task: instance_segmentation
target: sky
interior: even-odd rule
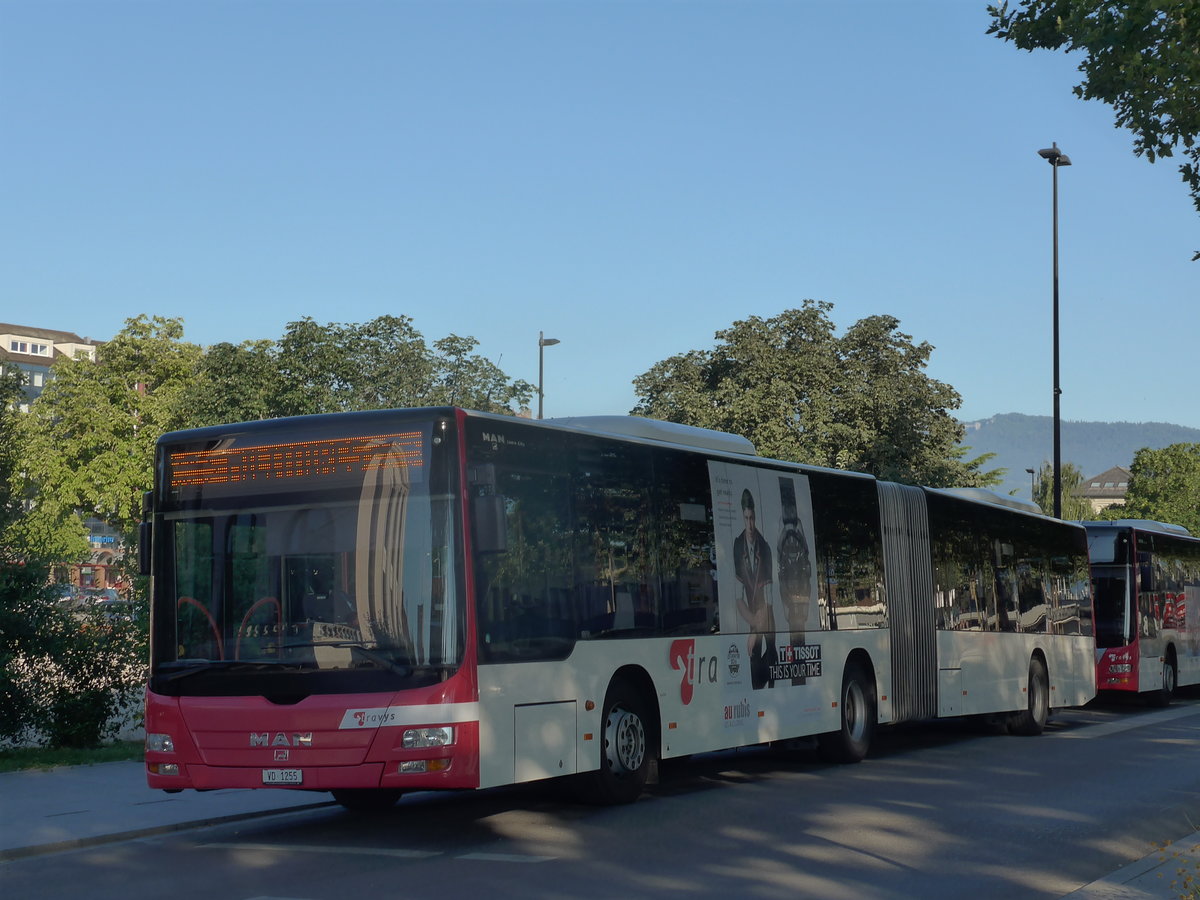
[[[107,340],[138,315],[182,318],[186,339],[203,345],[282,337],[290,321],[363,323],[382,315],[406,315],[429,343],[451,334],[475,337],[478,351],[512,377],[538,383],[538,335],[561,341],[544,349],[545,416],[626,414],[638,403],[632,380],[669,356],[714,347],[716,333],[747,317],[771,318],[810,299],[831,302],[839,334],[866,315],[895,315],[904,334],[934,347],[927,372],[960,393],[959,419],[1052,414],[1052,169],[1036,152],[1055,141],[1074,163],[1058,171],[1062,418],[1067,421],[1160,421],[1200,428],[1200,393],[1195,388],[1200,222],[1172,159],[1147,164],[1105,105],[1075,98],[1079,60],[1060,53],[1026,53],[987,35],[986,0],[436,0],[162,0],[0,0],[0,320]]]

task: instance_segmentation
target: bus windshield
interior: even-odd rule
[[[322,440],[291,441],[285,430],[264,423],[261,430],[217,440],[162,447],[159,474],[166,482],[154,546],[160,567],[155,586],[154,663],[156,687],[170,693],[189,692],[171,686],[196,685],[234,672],[242,683],[249,672],[279,677],[308,676],[302,693],[322,692],[322,673],[329,691],[395,688],[402,679],[444,677],[462,660],[464,627],[459,569],[453,458],[449,421],[410,423],[392,433],[332,435]],[[352,672],[364,675],[361,685],[347,679]]]

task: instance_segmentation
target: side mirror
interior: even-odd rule
[[[471,513],[474,524],[473,535],[475,552],[482,553],[503,552],[507,550],[507,521],[504,498],[496,492],[496,476],[494,464],[486,463],[472,467],[468,474],[468,483],[472,487],[474,495],[471,499]]]
[[[472,515],[474,522],[474,548],[476,552],[490,553],[507,551],[507,534],[504,498],[495,494],[473,497],[472,502]]]
[[[143,494],[142,507],[142,520],[139,524],[138,531],[138,555],[139,571],[141,575],[147,576],[151,574],[151,559],[152,523],[151,519],[153,508],[153,492],[148,491]]]

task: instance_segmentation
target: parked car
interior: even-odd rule
[[[58,583],[53,586],[53,596],[57,604],[60,608],[72,610],[79,608],[82,604],[86,603],[79,590],[76,586],[69,583]]]
[[[113,589],[104,589],[89,596],[91,608],[100,612],[107,621],[132,621],[135,614],[135,608],[131,601],[123,597]]]

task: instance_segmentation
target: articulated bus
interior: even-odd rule
[[[1152,705],[1168,705],[1178,686],[1200,684],[1200,541],[1183,527],[1145,520],[1083,522],[1088,534],[1095,603],[1095,627],[1098,691],[1136,693]]]
[[[635,800],[657,760],[808,736],[829,761],[861,761],[878,725],[963,715],[993,716],[1017,733],[1039,734],[1052,707],[1083,705],[1095,695],[1086,535],[1082,527],[964,492],[898,485],[855,474],[760,458],[744,437],[638,418],[530,420],[449,408],[351,413],[273,420],[171,433],[160,438],[142,532],[143,566],[152,571],[151,663],[146,705],[148,784],[155,789],[288,788],[329,792],[348,809],[386,808],[411,790],[484,788],[565,776],[583,798],[608,804]]]

